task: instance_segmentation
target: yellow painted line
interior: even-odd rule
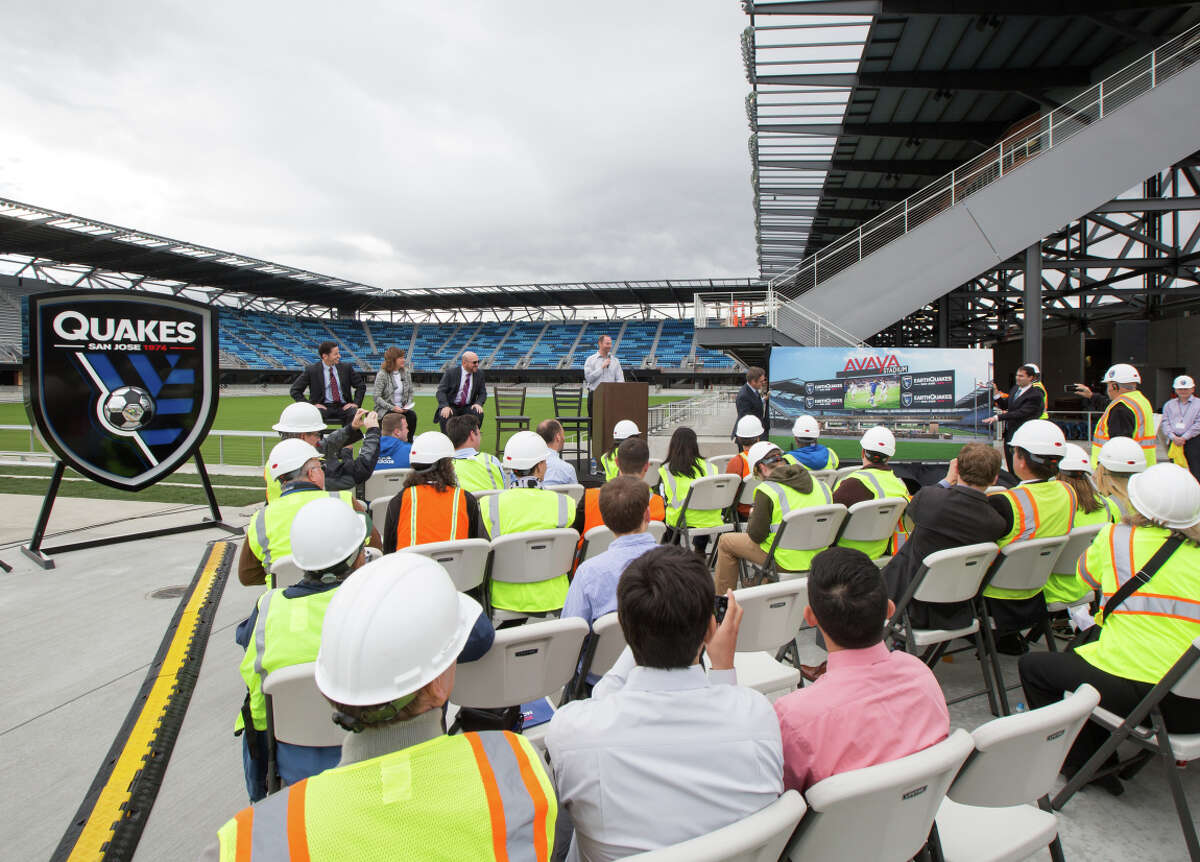
[[[69,861],[103,859],[105,846],[112,837],[115,824],[124,817],[124,808],[130,799],[134,781],[144,762],[151,753],[159,725],[174,689],[176,677],[187,656],[200,609],[206,601],[219,568],[226,554],[233,551],[234,543],[226,541],[213,544],[201,575],[181,616],[171,644],[150,692],[117,760],[113,767],[69,856]]]

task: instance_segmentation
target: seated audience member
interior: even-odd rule
[[[480,515],[479,505],[473,495],[457,485],[452,445],[448,437],[435,430],[419,434],[412,445],[411,456],[412,474],[406,477],[403,488],[390,501],[384,517],[383,547],[386,554],[415,545],[472,538],[486,538]]]
[[[568,703],[555,713],[545,741],[560,801],[569,812],[576,829],[568,859],[603,862],[683,841],[738,821],[772,803],[781,791],[780,730],[765,696],[737,685],[733,661],[741,609],[731,594],[723,623],[715,620],[713,582],[702,559],[678,547],[659,547],[632,561],[617,586],[618,618],[629,647],[596,687],[592,698]],[[700,661],[705,648],[713,671],[706,676]]]
[[[1113,437],[1100,447],[1094,466],[1094,484],[1099,493],[1117,507],[1121,518],[1132,512],[1127,489],[1129,480],[1134,475],[1142,472],[1148,467],[1144,451],[1135,440],[1128,437]]]
[[[273,563],[291,552],[290,527],[299,510],[314,499],[336,497],[355,510],[365,512],[366,506],[355,499],[352,491],[330,491],[325,488],[326,476],[321,464],[321,453],[303,440],[289,439],[280,442],[270,452],[266,467],[269,477],[280,485],[281,493],[275,501],[255,512],[245,531],[246,537],[239,556],[238,577],[241,583],[248,586],[263,584],[274,587],[274,579],[268,577]],[[379,534],[373,530],[370,545],[380,547]]]
[[[669,442],[666,460],[659,469],[660,486],[665,498],[667,525],[672,528],[680,528],[681,512],[693,480],[718,475],[715,466],[700,457],[698,440],[694,430],[682,425],[674,431]],[[693,528],[715,527],[724,523],[724,513],[720,510],[702,510],[689,508],[685,520],[686,526]],[[703,552],[708,543],[708,536],[695,538],[693,545],[697,551]]]
[[[997,541],[1006,531],[1005,522],[989,501],[986,491],[997,480],[1002,461],[1000,452],[993,447],[982,443],[965,444],[951,464],[944,483],[923,488],[913,497],[905,512],[914,525],[907,540],[881,571],[890,597],[897,604],[904,595],[926,556],[935,552],[982,542]],[[914,600],[908,607],[914,627],[954,629],[969,625],[974,614],[968,603],[927,603]]]
[[[606,481],[610,480],[618,475],[619,469],[616,460],[616,451],[622,441],[639,436],[640,432],[637,426],[633,421],[626,419],[618,421],[614,426],[612,434],[612,443],[608,450],[602,453],[600,460],[601,467]]]
[[[996,543],[1003,547],[1015,541],[1063,536],[1072,529],[1077,503],[1070,484],[1055,481],[1059,464],[1066,452],[1066,441],[1062,430],[1051,421],[1035,419],[1025,422],[1014,434],[1012,440],[1014,473],[1022,480],[1016,487],[990,495],[989,501],[1004,520],[1005,531]],[[1046,614],[1042,590],[1012,590],[988,585],[983,592],[998,635],[997,648],[1006,654],[1020,654],[1028,650],[1027,642],[1016,632],[1040,624]]]
[[[820,425],[814,417],[802,414],[796,420],[792,428],[794,448],[785,454],[792,456],[801,465],[811,470],[833,470],[839,467],[838,455],[831,449],[819,443]]]
[[[480,451],[480,426],[478,417],[470,413],[452,417],[446,423],[446,433],[454,448],[454,466],[459,486],[468,491],[499,490],[505,488],[505,477],[500,461],[492,454]]]
[[[381,435],[378,458],[374,470],[405,468],[410,467],[410,455],[412,444],[408,442],[407,423],[406,415],[401,412],[388,412],[384,417],[381,428]]]
[[[324,461],[325,488],[332,491],[351,489],[365,481],[372,473],[378,453],[379,439],[377,419],[363,411],[356,413],[349,425],[327,433],[326,420],[315,405],[305,402],[297,402],[287,406],[281,413],[279,420],[272,428],[279,433],[281,439],[300,439],[319,450]],[[279,497],[280,487],[264,468],[267,502],[273,502]],[[358,456],[354,456],[351,446],[359,440],[364,440]],[[367,428],[366,437],[361,430],[363,426]]]
[[[547,419],[537,425],[537,432],[545,442],[549,450],[547,469],[543,484],[547,486],[578,484],[578,479],[574,466],[561,458],[561,452],[565,444],[565,436],[562,426],[557,420]]]
[[[620,476],[634,478],[645,482],[649,464],[649,448],[645,441],[638,437],[631,437],[622,441],[617,448],[616,459]],[[577,508],[576,518],[572,526],[580,533],[581,539],[592,528],[603,524],[599,503],[600,488],[586,488],[581,506]],[[665,505],[661,495],[651,492],[649,496],[649,521],[665,522]]]
[[[877,566],[861,551],[834,547],[815,556],[808,579],[808,606],[804,620],[821,631],[829,652],[828,670],[816,683],[782,697],[773,704],[782,730],[785,788],[803,792],[816,783],[833,775],[902,758],[943,740],[949,734],[949,715],[945,698],[931,670],[915,656],[901,651],[889,651],[883,640],[884,623],[894,610]]]
[[[735,442],[738,447],[738,452],[728,461],[724,472],[738,476],[743,479],[753,475],[748,459],[749,449],[763,437],[765,430],[762,422],[757,416],[748,414],[740,417],[735,426]],[[738,503],[737,508],[738,515],[742,520],[750,516],[751,505]]]
[[[816,480],[805,467],[784,462],[781,449],[772,442],[762,441],[753,445],[748,453],[751,475],[762,480],[755,490],[753,509],[745,532],[724,533],[718,539],[715,582],[718,595],[738,587],[739,562],[744,559],[759,565],[765,562],[775,538],[774,529],[778,528],[786,512],[831,503],[831,492],[825,484]],[[805,571],[817,551],[779,550],[774,558],[783,571]]]
[[[882,426],[875,426],[865,432],[860,441],[863,468],[841,478],[833,489],[833,501],[848,507],[860,502],[889,497],[909,498],[907,486],[892,470],[888,460],[895,455],[896,447],[895,437],[890,430]],[[903,526],[901,522],[892,543],[886,540],[871,542],[843,539],[837,541],[839,546],[861,550],[873,559],[883,556],[888,552],[889,544],[902,544]]]
[[[401,413],[405,416],[407,429],[406,442],[412,443],[418,419],[412,407],[414,400],[414,389],[410,371],[406,366],[406,350],[395,346],[390,346],[384,352],[382,365],[374,381],[374,407],[381,424],[388,413]]]
[[[362,404],[365,393],[365,379],[354,364],[340,361],[340,350],[336,342],[326,341],[318,345],[319,361],[306,367],[292,383],[289,394],[295,402],[305,402],[305,389],[308,389],[308,399],[328,421],[348,425]]]
[[[657,543],[647,531],[649,520],[649,489],[643,481],[629,476],[618,476],[599,489],[599,507],[604,523],[616,537],[607,550],[583,562],[577,570],[569,588],[562,612],[562,617],[580,617],[592,624],[596,619],[615,610],[617,584],[623,571],[635,559],[657,547]]]
[[[1068,442],[1065,447],[1066,453],[1059,465],[1058,480],[1071,486],[1077,503],[1073,521],[1073,529],[1088,525],[1118,523],[1121,518],[1120,510],[1113,501],[1097,493],[1090,479],[1093,469],[1087,452],[1078,445]],[[1068,604],[1082,600],[1092,591],[1076,576],[1075,561],[1067,561],[1058,566],[1065,571],[1051,573],[1043,592],[1046,604],[1061,603]],[[1072,616],[1086,613],[1086,608],[1072,609]],[[1088,615],[1079,619],[1091,619]]]
[[[1110,601],[1121,586],[1143,571],[1150,577],[1116,606],[1103,613],[1099,638],[1064,652],[1037,652],[1022,656],[1017,667],[1030,709],[1060,701],[1064,694],[1087,682],[1100,692],[1102,708],[1126,717],[1200,635],[1200,517],[1200,486],[1188,471],[1172,463],[1160,463],[1129,479],[1128,491],[1133,512],[1120,523],[1103,527],[1078,565],[1078,575],[1085,585]],[[1167,693],[1160,706],[1167,732],[1183,734],[1200,734],[1200,701]],[[1076,739],[1060,770],[1072,777],[1104,743],[1108,732],[1088,721]],[[1118,777],[1112,774],[1095,782],[1116,796],[1124,790]],[[1175,548],[1157,568],[1146,571],[1153,558],[1170,541]]]
[[[235,726],[235,734],[243,734],[243,756],[248,794],[253,803],[267,795],[269,739],[267,735],[266,699],[261,687],[266,675],[279,669],[315,660],[318,652],[323,618],[336,588],[365,561],[362,551],[369,533],[366,518],[338,500],[326,497],[313,499],[300,509],[291,525],[291,545],[293,561],[305,574],[296,584],[263,592],[249,618],[237,627],[236,642],[246,650],[239,669],[249,691]],[[341,746],[317,747],[301,746],[280,741],[276,743],[276,769],[285,786],[337,765]]]
[[[569,527],[575,516],[575,503],[569,495],[542,488],[541,483],[547,469],[548,449],[543,439],[536,432],[520,431],[509,437],[504,450],[504,466],[513,476],[513,486],[499,494],[484,497],[480,503],[481,515],[487,535],[492,539],[516,533]],[[544,580],[521,584],[492,581],[491,600],[494,608],[520,613],[539,614],[560,610],[565,599],[568,586],[567,572],[555,574],[547,572]]]
[[[557,800],[535,749],[520,736],[498,731],[445,736],[441,710],[454,686],[455,664],[482,656],[491,641],[470,642],[482,619],[478,603],[456,591],[444,569],[430,558],[401,552],[367,564],[335,592],[325,613],[315,671],[316,685],[330,702],[333,720],[347,730],[338,766],[290,786],[238,814],[218,830],[216,842],[204,850],[200,860],[295,859],[493,859],[504,848],[511,859],[545,857],[554,840]]]

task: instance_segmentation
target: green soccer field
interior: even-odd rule
[[[900,389],[898,385],[891,384],[881,396],[877,395],[874,405],[870,401],[870,390],[849,393],[845,396],[844,403],[846,409],[866,410],[900,408]]]

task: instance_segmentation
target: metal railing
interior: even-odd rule
[[[201,453],[208,467],[259,467],[266,463],[267,454],[279,439],[279,435],[274,432],[211,430],[201,446]],[[39,459],[52,458],[53,454],[45,448],[30,425],[0,425],[0,455],[21,458],[32,456]]]
[[[648,413],[648,434],[661,433],[682,425],[689,425],[695,428],[704,419],[720,415],[736,393],[732,391],[715,391],[697,397],[650,406]]]
[[[694,299],[695,328],[724,327],[768,327],[780,329],[807,346],[858,346],[863,342],[851,333],[795,303],[786,302],[776,294],[756,291],[697,294]]]
[[[1109,113],[1174,76],[1200,58],[1200,25],[1196,25],[1091,87],[1045,116],[1041,116],[988,150],[857,228],[856,230],[771,279],[768,291],[790,301],[844,270],[880,248],[997,181],[1014,168],[1065,141]]]

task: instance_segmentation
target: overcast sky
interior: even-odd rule
[[[0,77],[0,196],[390,288],[461,284],[687,277],[745,277],[756,272],[744,77],[737,37],[748,22],[736,0],[614,0],[598,4],[522,0],[440,3],[359,2],[339,5],[312,2],[28,3],[0,0],[5,74]]]

